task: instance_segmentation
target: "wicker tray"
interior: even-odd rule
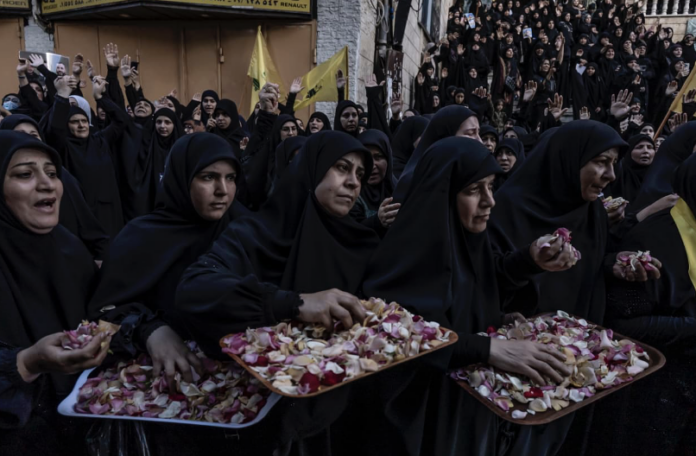
[[[528,407],[526,404],[521,404],[513,400],[514,406],[507,412],[499,408],[491,401],[483,397],[465,381],[456,382],[470,394],[487,407],[500,418],[519,425],[538,425],[547,424],[561,418],[608,396],[648,376],[662,368],[666,362],[665,356],[658,350],[646,344],[639,342],[632,338],[613,332],[614,340],[619,339],[627,339],[637,344],[649,355],[650,359],[648,368],[634,377],[632,381],[624,383],[614,387],[597,392],[595,395],[578,403],[572,403],[567,407],[558,411],[551,408],[545,412],[534,415],[528,414],[525,419],[513,419],[511,415],[514,410],[526,411]],[[530,318],[532,320],[540,316],[545,316],[549,314],[542,314]],[[606,328],[596,324],[597,329],[601,330]]]
[[[419,358],[454,344],[458,341],[458,337],[456,333],[445,328],[441,327],[443,331],[449,331],[450,339],[439,346],[405,359],[388,365],[374,372],[366,372],[346,381],[330,386],[323,386],[317,391],[309,394],[301,395],[294,395],[283,392],[272,386],[271,382],[264,378],[251,367],[246,364],[239,355],[227,354],[231,357],[240,365],[260,381],[263,385],[274,393],[284,396],[294,398],[308,398],[317,396],[329,392],[353,382],[382,372],[388,369]],[[223,340],[229,336],[220,339],[220,346],[224,348]]]

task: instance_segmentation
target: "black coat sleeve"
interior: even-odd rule
[[[21,349],[0,345],[0,429],[15,429],[23,426],[28,422],[32,412],[33,398],[36,387],[32,384],[24,382],[17,369],[17,355]]]
[[[108,126],[99,133],[109,144],[114,144],[120,140],[127,125],[131,120],[126,112],[118,107],[119,106],[106,96],[98,100],[98,106],[102,107],[111,121]]]
[[[125,111],[126,108],[124,99],[123,92],[120,85],[118,77],[118,69],[112,68],[108,68],[106,80],[108,83],[107,88],[107,92],[108,96],[120,109]]]
[[[65,160],[65,153],[67,146],[69,113],[70,107],[69,102],[66,98],[56,95],[54,104],[49,116],[47,139],[47,143],[55,149],[61,154],[61,158]]]
[[[382,88],[378,86],[376,87],[370,87],[366,88],[368,104],[368,129],[376,129],[381,131],[386,134],[391,142],[391,131],[386,119],[380,98],[381,96]]]
[[[277,116],[263,111],[259,111],[254,130],[243,156],[242,163],[247,182],[247,194],[249,202],[252,208],[257,208],[265,201],[266,195],[266,187],[268,176],[268,164],[271,156],[270,145],[272,128]]]
[[[19,88],[20,93],[23,99],[26,101],[30,108],[30,116],[37,121],[41,119],[48,109],[48,105],[43,101],[39,100],[34,89],[28,84]]]
[[[36,69],[44,76],[49,99],[50,100],[54,100],[56,93],[56,89],[54,83],[55,79],[57,78],[57,74],[50,71],[45,65],[41,65]]]

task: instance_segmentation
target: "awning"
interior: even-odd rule
[[[0,0],[0,11],[4,14],[26,14],[31,11],[31,7],[30,0]]]
[[[147,0],[138,1],[128,0],[41,0],[42,15],[51,20],[66,18],[75,19],[161,19],[228,18],[259,17],[268,18],[295,18],[301,20],[312,19],[316,0]],[[25,1],[29,0],[0,0],[2,2]]]

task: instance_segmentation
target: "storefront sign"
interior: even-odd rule
[[[30,10],[30,0],[0,0],[0,9],[23,10]]]
[[[274,11],[293,14],[310,14],[312,0],[167,0],[166,3],[173,3],[191,5],[201,5],[243,10]],[[131,3],[131,0],[42,0],[42,13],[47,15],[103,6],[116,4]],[[165,2],[161,0],[143,0],[145,1],[133,3],[142,3],[152,5]],[[23,2],[27,4],[28,0],[0,0],[1,3],[14,2]]]

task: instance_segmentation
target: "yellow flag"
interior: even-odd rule
[[[294,108],[296,111],[305,107],[312,103],[324,101],[338,101],[338,94],[336,86],[336,75],[338,70],[342,71],[343,77],[347,77],[348,73],[348,47],[346,46],[329,59],[318,66],[303,76],[302,81],[303,90],[298,95],[298,101],[295,102]],[[349,93],[347,82],[345,88],[345,94]]]
[[[689,90],[696,89],[696,80],[693,78],[696,73],[696,69],[692,69],[692,70],[672,104],[668,113],[669,116],[673,112],[682,113],[682,96],[688,92]]]
[[[284,93],[282,80],[276,68],[268,51],[265,40],[259,25],[256,40],[247,75],[252,79],[252,87],[250,108],[249,112],[253,112],[256,104],[259,99],[258,95],[262,87],[269,82],[280,85],[281,93]]]

